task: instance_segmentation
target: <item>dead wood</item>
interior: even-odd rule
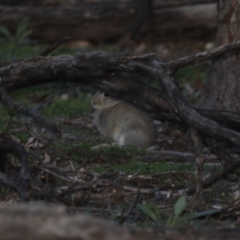
[[[211,175],[210,177],[203,181],[202,182],[202,186],[203,188],[207,188],[211,186],[219,180],[225,177],[229,174],[235,172],[240,166],[240,162],[238,161],[236,161],[231,164],[228,165],[228,166],[216,173]],[[189,188],[186,192],[187,194],[191,194],[195,192],[196,191],[196,187],[195,186],[191,188]]]
[[[22,105],[13,99],[7,94],[6,90],[2,87],[0,87],[0,98],[4,104],[5,103],[7,105],[13,110],[19,111],[34,118],[35,119],[37,123],[46,128],[53,134],[57,136],[59,136],[61,135],[59,127],[48,119],[40,114],[36,111],[29,109],[29,108]]]
[[[224,49],[229,49],[230,46],[228,45],[218,48],[219,52],[216,49],[184,58],[180,58],[179,61],[175,60],[167,62],[157,61],[153,61],[152,66],[146,65],[139,63],[135,63],[125,64],[122,69],[129,71],[129,72],[140,73],[155,79],[160,85],[163,89],[167,97],[169,103],[173,108],[176,114],[185,122],[191,127],[202,133],[219,140],[227,141],[234,145],[240,146],[240,134],[236,132],[229,129],[223,127],[215,122],[208,119],[200,115],[196,110],[192,109],[183,96],[175,83],[174,74],[176,70],[179,66],[185,66],[186,62],[189,64],[194,63],[200,62],[218,54],[222,54]],[[233,48],[238,46],[240,43],[240,41],[232,45]]]
[[[28,190],[29,186],[30,173],[29,166],[28,157],[27,153],[25,149],[21,144],[14,141],[10,139],[3,139],[0,143],[0,158],[1,162],[0,181],[8,186],[16,189],[23,200],[26,200],[28,196],[26,192]],[[2,172],[5,168],[5,166],[7,163],[7,155],[9,154],[14,154],[19,160],[21,164],[21,168],[19,174],[19,180],[16,180],[9,177]]]
[[[39,56],[46,56],[48,55],[58,47],[64,43],[65,42],[69,40],[70,39],[72,38],[68,36],[65,36],[61,38],[57,41],[52,44],[46,49],[41,53],[40,52]]]
[[[173,160],[171,161],[177,160],[177,161],[182,163],[193,162],[194,160],[194,153],[190,152],[185,152],[166,150],[161,150],[159,151],[155,151],[157,152],[153,155],[152,153],[149,157],[149,155],[144,155],[137,157],[137,159],[145,162],[146,160],[149,164],[149,162],[158,162],[160,158],[161,160],[162,161],[166,161]],[[206,154],[204,154],[204,158],[205,162],[211,162],[215,160],[217,160],[217,156],[219,155],[210,154],[212,155]]]
[[[170,113],[169,119],[179,120],[180,119],[195,128],[202,133],[220,140],[228,141],[236,145],[240,145],[240,134],[231,130],[224,128],[215,122],[205,118],[215,116],[212,118],[216,121],[218,116],[222,114],[222,118],[218,119],[219,123],[223,118],[223,123],[230,123],[239,126],[239,114],[228,112],[218,112],[216,117],[213,111],[195,110],[190,107],[186,102],[175,84],[172,76],[176,71],[180,67],[199,62],[239,48],[240,42],[239,42],[208,51],[176,60],[164,62],[154,60],[151,68],[142,63],[151,64],[153,54],[142,55],[116,54],[97,52],[84,54],[78,53],[73,56],[69,55],[65,55],[54,57],[38,57],[5,63],[0,64],[0,73],[2,86],[7,90],[12,91],[24,87],[57,81],[68,81],[95,86],[112,94],[117,93],[120,97],[125,96],[126,100],[140,104],[144,107],[149,107],[153,110],[157,109],[160,116],[167,118],[167,114]],[[126,79],[124,80],[111,78],[113,72],[119,73],[123,70],[143,74],[156,79],[162,86],[164,90],[164,94],[144,84],[138,85],[138,83]]]
[[[192,109],[176,86],[174,78],[171,75],[171,71],[157,63],[156,66],[158,68],[152,68],[146,65],[141,64],[137,64],[131,63],[130,66],[132,66],[132,72],[138,72],[142,71],[142,72],[150,77],[155,78],[162,86],[165,92],[168,97],[169,103],[173,106],[174,110],[185,123],[202,133],[219,140],[223,141],[227,141],[235,146],[240,146],[240,133],[231,130],[224,127],[217,123],[202,116],[195,111],[197,110]],[[165,65],[165,63],[162,64]]]
[[[34,30],[31,37],[42,42],[53,42],[61,36],[67,35],[71,36],[73,40],[86,40],[94,42],[113,41],[125,36],[130,31],[135,35],[137,31],[143,40],[145,36],[152,37],[154,32],[154,38],[159,40],[168,33],[170,34],[185,31],[196,29],[194,34],[202,35],[204,37],[214,36],[217,22],[217,12],[216,1],[203,0],[167,1],[153,1],[150,13],[149,14],[142,13],[140,8],[138,9],[138,1],[130,0],[124,1],[69,1],[62,4],[58,1],[54,1],[50,3],[38,2],[34,4],[31,0],[29,5],[20,5],[12,6],[0,5],[0,21],[2,25],[15,32],[20,21],[25,18],[29,18],[29,27]],[[138,21],[138,15],[145,19],[148,14],[150,22],[144,22]]]
[[[27,205],[20,204],[12,206],[0,205],[0,223],[1,225],[0,232],[2,240],[8,239],[9,240],[23,239],[27,240],[38,239],[55,240],[59,239],[90,240],[98,239],[107,240],[140,240],[147,239],[151,240],[156,239],[168,240],[185,239],[193,240],[222,239],[238,239],[240,232],[239,228],[200,228],[189,225],[182,227],[159,227],[152,229],[141,230],[134,228],[128,228],[120,226],[108,221],[98,219],[85,214],[69,214],[64,207],[58,206],[39,204],[29,204]]]
[[[193,129],[190,129],[191,137],[194,146],[195,154],[195,171],[194,169],[196,184],[196,193],[197,197],[202,199],[203,197],[202,177],[203,164],[204,158],[203,149],[203,145],[201,136]]]

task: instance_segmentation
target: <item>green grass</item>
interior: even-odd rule
[[[146,174],[153,174],[162,173],[168,171],[172,171],[176,170],[180,172],[180,171],[184,171],[189,170],[193,168],[193,164],[175,164],[173,165],[165,162],[161,162],[147,163],[134,159],[132,159],[128,162],[124,164],[119,165],[115,165],[114,160],[116,159],[112,159],[112,161],[104,164],[102,164],[99,166],[95,166],[94,165],[93,170],[99,173],[107,171],[118,171],[122,172],[126,174],[136,174],[136,173],[141,175]]]
[[[73,84],[69,84],[63,91],[61,87],[56,84],[45,84],[40,86],[35,86],[23,89],[20,89],[10,94],[12,97],[27,107],[31,108],[38,104],[43,105],[42,109],[41,109],[40,113],[46,116],[57,117],[63,117],[67,118],[81,116],[85,113],[88,112],[88,113],[92,111],[92,108],[90,102],[92,95],[88,93],[84,92],[77,93],[77,86]],[[47,104],[43,102],[36,100],[39,99],[46,94]],[[7,108],[3,109],[0,109],[0,113],[7,113]],[[67,94],[68,98],[63,100],[62,94]]]
[[[200,65],[190,66],[180,69],[179,70],[176,75],[177,82],[179,83],[179,87],[182,92],[184,96],[188,101],[190,103],[194,106],[198,104],[198,103],[202,97],[202,88],[203,88],[207,72],[207,66],[203,64],[204,65]],[[193,92],[189,92],[185,85],[187,83],[192,88]]]
[[[176,75],[176,77],[180,82],[184,80],[184,81],[191,82],[195,82],[199,80],[204,80],[205,77],[207,72],[207,66],[205,65],[193,65],[195,66],[190,66],[183,68],[179,69]]]
[[[86,96],[81,98],[77,97],[71,97],[67,99],[63,100],[58,96],[55,97],[52,103],[41,110],[41,114],[48,116],[63,117],[65,118],[78,117],[83,115],[83,113],[90,112],[91,110],[90,100],[91,96],[90,95],[86,95]]]
[[[109,147],[95,152],[103,157],[106,161],[105,163],[101,163],[101,165],[94,166],[92,169],[99,173],[107,171],[120,171],[126,174],[135,174],[136,172],[139,174],[152,174],[175,170],[182,171],[189,170],[193,168],[193,163],[185,164],[174,164],[168,163],[161,161],[161,157],[159,157],[159,162],[149,162],[149,163],[142,161],[138,160],[137,157],[143,155],[147,155],[151,156],[151,153],[149,153],[144,150],[139,150],[135,148],[131,147],[124,148],[114,147]]]
[[[33,46],[27,45],[22,45],[14,46],[13,44],[5,43],[1,43],[0,41],[0,62],[2,62],[20,59],[37,56],[45,49],[45,46],[43,45],[37,45]]]

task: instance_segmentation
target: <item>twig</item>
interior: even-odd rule
[[[240,162],[238,161],[231,164],[218,172],[219,173],[214,174],[208,178],[204,181],[203,182],[203,187],[206,188],[210,186],[214,183],[218,181],[219,179],[223,178],[229,174],[234,172],[234,171],[240,167]]]
[[[135,192],[137,193],[138,191],[142,194],[152,194],[157,190],[155,189],[150,189],[136,187],[138,188],[135,187],[129,186],[122,186],[123,189],[128,191]]]
[[[223,178],[229,174],[234,172],[236,169],[240,168],[240,161],[236,162],[234,162],[234,163],[226,167],[215,174],[211,175],[210,177],[205,180],[204,180],[202,184],[203,188],[207,188],[209,187],[220,179]],[[193,188],[189,188],[186,192],[188,194],[192,194],[196,189],[194,186]]]
[[[109,196],[107,198],[107,206],[109,213],[112,218],[113,214],[113,213],[110,201]]]
[[[61,135],[59,127],[54,123],[48,120],[48,119],[37,112],[32,110],[27,107],[20,104],[10,97],[6,91],[5,88],[1,87],[0,88],[0,99],[6,104],[13,109],[21,112],[31,116],[32,117],[33,117],[36,122],[45,127],[52,133],[56,135],[56,136],[60,136]]]
[[[64,43],[65,42],[69,40],[70,39],[72,38],[69,36],[65,36],[61,38],[52,44],[46,49],[41,53],[40,52],[39,56],[46,56],[53,51],[58,47]]]
[[[203,152],[203,146],[201,137],[194,129],[190,129],[191,138],[194,146],[195,152],[195,171],[196,189],[196,194],[199,199],[203,198],[202,178],[202,173],[204,157]]]
[[[12,179],[6,175],[4,173],[0,172],[0,181],[8,186],[13,187],[16,189],[21,197],[26,200],[27,199],[27,195],[26,190],[28,190],[29,186],[30,173],[29,169],[29,165],[27,153],[23,146],[21,144],[14,141],[10,139],[6,139],[2,141],[1,140],[0,145],[1,161],[5,161],[2,159],[6,154],[11,153],[15,155],[19,160],[21,164],[21,168],[19,174],[20,181],[17,181],[13,179]]]
[[[64,190],[59,190],[61,191],[57,192],[56,196],[58,197],[62,197],[67,194],[81,190],[92,189],[93,189],[94,185],[95,187],[96,185],[90,182],[85,182],[87,183],[77,183],[73,185],[68,187],[68,188]]]
[[[240,132],[240,114],[237,112],[226,111],[212,110],[201,109],[195,108],[196,111],[203,116],[215,121],[229,128]]]
[[[2,172],[0,170],[0,181],[7,186],[11,188],[13,188],[17,190],[19,195],[20,196],[22,200],[26,200],[28,199],[28,195],[26,191],[27,189],[25,183],[22,181],[18,181],[11,178],[6,175]]]
[[[188,162],[194,159],[194,153],[192,152],[185,152],[166,150],[161,150],[159,151],[151,151],[150,154],[142,155],[137,157],[138,160],[143,161],[152,162],[159,161],[159,158],[161,158],[161,161],[177,160],[182,162],[180,163],[187,162]],[[218,158],[213,154],[204,154],[204,158],[207,160],[215,160]]]
[[[63,180],[68,182],[75,183],[75,181],[71,179],[66,176],[64,176],[64,173],[59,172],[55,170],[44,167],[42,167],[38,165],[34,165],[34,167],[43,171],[59,178]]]
[[[128,218],[132,212],[134,208],[135,208],[140,196],[140,188],[138,184],[138,189],[136,195],[136,196],[131,206],[128,211],[125,215],[122,215],[121,219],[119,221],[120,224],[123,224]]]
[[[240,41],[235,42],[237,43],[232,43],[223,45],[200,53],[184,57],[176,59],[177,60],[171,60],[165,64],[169,67],[176,70],[183,67],[199,63],[206,60],[219,56],[228,52],[236,50],[240,48]]]
[[[235,161],[232,157],[223,146],[219,146],[221,145],[215,140],[207,137],[205,140],[206,142],[215,154],[217,156],[221,163],[223,168],[228,165],[234,163]]]
[[[0,133],[0,139],[5,135],[8,129],[10,122],[11,117],[9,115],[9,119],[8,117],[7,123],[3,132]]]

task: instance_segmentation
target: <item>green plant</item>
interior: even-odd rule
[[[174,206],[174,208],[173,215],[169,217],[166,223],[168,225],[173,226],[178,224],[188,222],[191,218],[192,220],[192,215],[188,216],[182,216],[186,206],[186,198],[185,196],[181,196],[176,202]],[[158,225],[162,222],[161,215],[159,210],[156,204],[150,203],[146,203],[148,204],[139,204],[138,207],[141,211],[151,219]]]
[[[139,204],[138,207],[141,211],[151,219],[158,225],[160,225],[160,220],[161,220],[160,216],[160,212],[156,204],[151,203],[147,203],[145,204]]]
[[[185,196],[181,196],[176,202],[174,206],[174,209],[173,216],[170,216],[167,222],[167,224],[173,226],[177,224],[177,223],[181,223],[185,222],[188,218],[187,219],[184,215],[183,217],[182,215],[185,209],[186,205],[186,198]]]
[[[6,41],[14,46],[16,46],[25,42],[26,42],[27,39],[32,32],[32,30],[29,30],[28,27],[28,21],[27,19],[23,19],[18,25],[17,30],[15,34],[11,34],[11,32],[7,28],[2,25],[0,25],[0,33],[3,37],[5,41]]]

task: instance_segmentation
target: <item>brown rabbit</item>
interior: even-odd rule
[[[117,143],[120,146],[134,146],[138,148],[146,148],[150,147],[153,143],[155,139],[156,135],[156,130],[152,120],[145,112],[131,105],[120,100],[114,99],[105,94],[101,92],[98,92],[92,97],[91,104],[95,110],[94,117],[94,123],[97,128],[102,135],[106,138]]]

